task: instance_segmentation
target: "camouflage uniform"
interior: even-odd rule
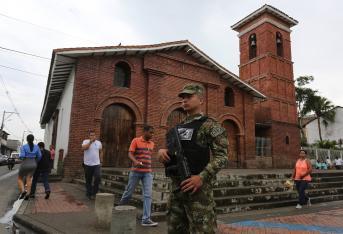
[[[215,204],[213,196],[212,186],[216,178],[217,172],[227,164],[227,155],[228,143],[226,130],[216,121],[212,118],[208,118],[199,129],[197,136],[197,144],[205,147],[209,147],[211,151],[211,159],[203,171],[198,175],[202,178],[203,184],[199,191],[198,191],[193,194],[190,192],[171,192],[169,197],[167,218],[168,224],[168,233],[172,234],[195,233],[215,233],[216,225]],[[203,114],[199,114],[192,116],[188,116],[182,124],[186,124],[203,117]],[[179,187],[181,180],[176,177],[172,177],[172,191]]]

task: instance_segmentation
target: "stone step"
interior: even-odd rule
[[[244,212],[254,210],[259,210],[275,208],[289,206],[294,206],[298,203],[298,199],[291,199],[289,200],[283,201],[279,201],[260,203],[239,204],[228,206],[217,206],[216,209],[217,214],[224,214],[238,212]],[[314,203],[331,202],[329,201],[343,200],[343,194],[337,194],[339,195],[319,196],[315,197],[311,197],[311,203],[316,204]]]
[[[237,188],[215,188],[213,191],[215,198],[226,197],[235,197],[243,195],[247,195],[251,196],[258,195],[283,192],[295,192],[293,191],[289,191],[289,189],[283,186],[249,186],[251,187]],[[311,183],[309,187],[309,191],[316,189],[323,189],[338,188],[343,184],[340,182],[330,182],[328,183]],[[167,201],[169,197],[169,189],[164,189],[154,188],[152,192],[152,196],[154,200]],[[101,183],[104,187],[113,188],[119,190],[123,193],[125,189],[126,184],[110,180],[102,179]],[[142,187],[139,183],[135,190],[135,194],[139,196],[142,194]]]
[[[125,169],[118,169],[106,168],[106,167],[101,169],[102,171],[102,173],[114,175],[124,176],[128,176],[130,171],[131,170]],[[157,171],[158,172],[152,172],[154,179],[160,180],[164,180],[167,179],[167,178],[164,173],[165,172],[161,172]]]
[[[237,204],[260,203],[270,202],[277,201],[285,201],[293,199],[296,199],[298,196],[296,192],[297,191],[285,191],[283,192],[276,192],[264,194],[244,195],[229,196],[215,197],[215,201],[218,206],[229,206]],[[343,194],[343,187],[334,187],[336,188],[313,189],[311,189],[307,190],[310,197],[322,196],[327,195],[334,195]]]
[[[216,210],[218,214],[223,214],[227,213],[254,210],[275,208],[278,207],[294,205],[297,203],[297,195],[296,191],[287,191],[285,192],[278,192],[266,194],[261,194],[237,196],[215,197],[215,201],[217,205]],[[321,189],[309,189],[308,193],[313,203],[339,200],[343,200],[343,189],[341,185],[340,187]],[[167,198],[161,199],[157,199],[153,197],[152,212],[156,220],[164,220],[167,207]],[[118,204],[123,192],[122,190],[107,187],[100,185],[100,191],[113,193],[115,196],[115,204]],[[139,194],[133,194],[130,204],[140,208],[142,207],[142,196]],[[79,179],[74,179],[75,184],[76,183],[84,184],[84,181]]]
[[[224,169],[220,171],[217,175],[218,179],[228,179],[232,180],[239,179],[237,180],[244,179],[275,179],[290,178],[292,171],[290,170],[277,172],[276,170],[272,171],[267,170],[265,171],[251,172],[250,170],[246,170],[246,173],[243,173]],[[317,177],[329,177],[334,175],[339,176],[343,176],[343,171],[338,170],[334,170],[320,171],[315,170],[312,174],[312,176]],[[111,174],[124,175],[128,175],[130,169],[126,168],[111,168],[103,167],[101,171]],[[153,168],[153,173],[157,178],[166,179],[165,174],[163,168]],[[241,169],[244,170],[246,169]]]
[[[124,191],[119,189],[111,188],[101,185],[100,184],[99,189],[102,192],[106,192],[114,194],[115,198],[115,205],[119,204],[119,202]],[[166,211],[166,208],[167,202],[159,199],[154,198],[154,194],[153,193],[152,202],[152,212],[162,212]],[[141,194],[133,194],[131,199],[130,200],[129,204],[133,205],[137,207],[142,207],[143,204],[142,199],[143,199]],[[73,183],[84,185],[85,181],[81,179],[73,179]],[[165,199],[164,199],[162,200],[167,200]]]
[[[283,185],[285,181],[290,178],[285,178],[283,179],[269,179],[249,180],[223,180],[221,179],[216,181],[214,185],[214,188],[228,187],[235,187],[256,186],[274,186]],[[329,177],[313,177],[312,180],[313,183],[324,182],[339,182],[339,181],[343,182],[343,176],[335,176],[333,175]]]
[[[155,200],[167,200],[169,197],[169,190],[167,189],[161,189],[157,187],[153,187],[152,194],[152,198]],[[120,182],[112,181],[113,180],[102,179],[101,182],[102,186],[109,188],[112,188],[117,189],[123,192],[125,191],[126,186],[127,185]],[[141,195],[143,191],[141,183],[139,183],[136,187],[134,193],[134,194]]]
[[[234,187],[267,186],[282,186],[286,180],[287,179],[270,179],[266,180],[217,180],[214,185],[214,188],[230,187]],[[125,184],[127,184],[128,180],[128,176],[122,175],[117,175],[105,173],[102,173],[102,178],[111,180],[124,183]],[[321,178],[317,177],[313,177],[312,183],[322,182],[337,182],[342,181],[343,183],[343,176],[331,176],[329,177],[325,177]],[[167,178],[163,180],[154,178],[153,186],[162,189],[169,189],[170,187],[170,180]]]
[[[115,175],[107,174],[103,173],[101,177],[102,177],[102,179],[110,180],[127,185],[128,181],[128,176],[120,175]],[[154,178],[153,183],[153,188],[164,189],[168,189],[170,188],[170,184],[169,180],[162,181]]]
[[[257,194],[262,194],[274,192],[284,192],[290,190],[284,186],[283,183],[276,183],[271,186],[270,185],[264,186],[255,186],[233,187],[228,187],[214,188],[213,191],[215,197],[226,196],[242,195]],[[310,183],[309,185],[309,189],[314,189],[327,188],[338,187],[342,186],[343,182],[326,182],[324,183]]]

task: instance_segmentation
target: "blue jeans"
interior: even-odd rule
[[[120,201],[120,205],[124,205],[128,203],[130,199],[131,198],[137,184],[140,180],[142,181],[143,195],[144,200],[143,201],[143,212],[142,221],[144,221],[149,220],[151,215],[152,193],[152,187],[153,177],[152,173],[144,173],[131,171],[129,174],[129,180],[125,192],[124,192]]]
[[[305,192],[306,188],[307,190],[308,185],[308,181],[302,180],[298,180],[294,182],[296,183],[296,188],[298,192],[299,196],[299,204],[301,205],[305,205],[307,202],[309,198],[308,197]]]
[[[36,171],[33,176],[31,190],[30,194],[35,194],[36,190],[36,188],[39,176],[41,175],[42,177],[43,182],[45,190],[45,192],[46,192],[50,191],[50,187],[48,181],[49,171]]]

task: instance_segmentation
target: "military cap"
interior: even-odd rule
[[[189,94],[193,95],[191,94],[203,95],[204,91],[204,87],[202,85],[193,83],[191,83],[186,85],[185,85],[181,91],[179,92],[178,96],[181,97],[185,94]]]

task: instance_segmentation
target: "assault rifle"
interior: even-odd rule
[[[169,177],[175,176],[180,178],[182,182],[183,181],[191,177],[191,173],[188,162],[187,157],[185,157],[183,148],[182,147],[179,135],[178,127],[174,127],[167,133],[167,137],[166,137],[168,153],[170,160],[169,162],[165,164],[165,168],[166,176]],[[180,191],[179,187],[178,189],[173,192],[176,192]]]

